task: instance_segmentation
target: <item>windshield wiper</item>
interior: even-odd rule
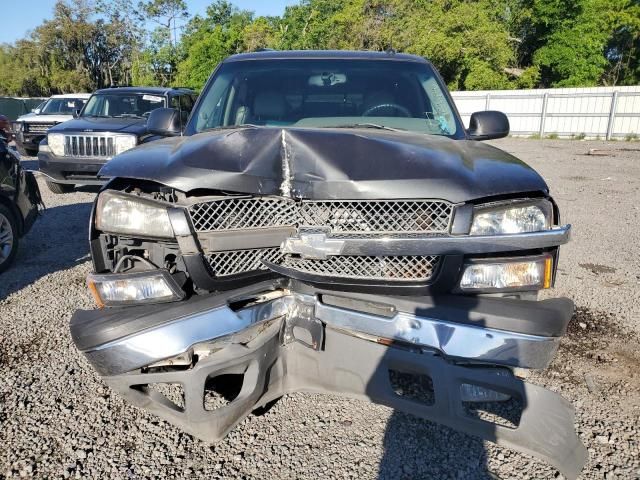
[[[397,132],[406,131],[405,129],[394,128],[378,124],[372,123],[357,123],[355,124],[350,124],[331,126],[326,126],[323,128],[369,128],[385,130]]]
[[[111,117],[116,118],[146,118],[142,116],[137,114],[131,114],[127,113],[127,114],[114,115]]]
[[[212,127],[206,128],[200,131],[205,132],[203,131],[220,130],[234,129],[243,128],[260,128],[264,126],[254,124],[246,123],[243,124],[231,125]]]

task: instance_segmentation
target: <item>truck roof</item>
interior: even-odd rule
[[[159,87],[137,86],[128,86],[124,87],[115,87],[100,89],[95,91],[94,93],[107,93],[111,92],[132,93],[145,93],[159,95],[166,95],[172,92],[195,92],[192,90],[187,88],[179,87]]]
[[[68,94],[59,94],[53,95],[49,98],[63,98],[82,99],[86,99],[90,98],[91,94],[89,93],[72,93]]]
[[[391,51],[382,52],[376,51],[323,50],[262,50],[256,52],[236,54],[231,56],[224,60],[224,63],[249,60],[286,59],[333,59],[374,60],[407,61],[423,63],[430,63],[422,57],[410,54],[398,53]]]

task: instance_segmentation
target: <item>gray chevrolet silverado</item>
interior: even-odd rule
[[[165,107],[150,112],[148,132],[167,138],[118,154],[99,173],[111,179],[98,195],[91,218],[90,241],[94,270],[87,281],[100,309],[76,312],[70,323],[73,341],[105,381],[131,403],[150,411],[207,442],[222,439],[245,415],[264,411],[285,394],[296,391],[330,393],[383,404],[546,460],[569,478],[578,476],[587,454],[575,432],[572,406],[557,394],[522,380],[523,372],[550,364],[573,312],[573,302],[564,298],[538,300],[538,292],[554,286],[560,245],[569,241],[570,226],[561,224],[559,212],[542,177],[520,160],[480,141],[507,136],[510,127],[504,114],[489,111],[474,113],[466,130],[443,82],[431,64],[420,57],[391,53],[312,51],[298,52],[269,51],[231,56],[216,67],[182,132],[179,112]]]

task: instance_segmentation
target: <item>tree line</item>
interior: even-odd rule
[[[54,7],[53,16],[16,43],[0,45],[0,95],[45,96],[49,94],[88,91],[112,85],[140,85],[185,86],[200,89],[216,65],[228,55],[265,48],[284,49],[320,49],[393,50],[416,54],[431,59],[452,90],[504,89],[546,87],[576,87],[606,85],[630,85],[640,83],[640,0],[302,0],[296,5],[287,7],[282,16],[257,16],[224,0],[212,1],[204,15],[190,15],[185,0],[58,0]]]

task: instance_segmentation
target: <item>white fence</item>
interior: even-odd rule
[[[640,86],[613,87],[488,91],[452,92],[453,98],[466,125],[472,112],[483,110],[498,110],[507,114],[511,127],[511,134],[518,136],[538,135],[542,137],[552,134],[562,137],[583,136],[591,138],[598,137],[609,139],[616,138],[637,138],[640,134]]]

